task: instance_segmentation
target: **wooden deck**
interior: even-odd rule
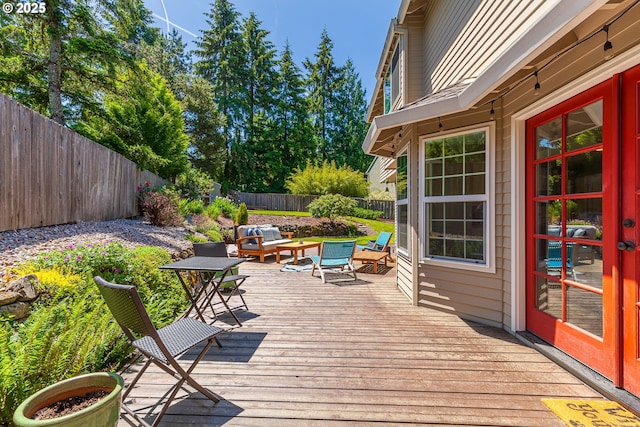
[[[244,325],[220,337],[224,348],[212,348],[193,374],[195,378],[223,398],[217,405],[192,390],[181,391],[160,424],[168,426],[368,426],[376,425],[495,426],[564,426],[540,400],[546,397],[571,398],[601,398],[597,393],[534,350],[527,347],[504,331],[465,321],[453,316],[424,308],[413,307],[395,285],[395,268],[381,268],[377,275],[360,273],[356,282],[346,276],[330,275],[326,284],[308,272],[281,272],[273,257],[268,257],[263,265],[250,260],[241,265],[241,273],[252,275],[243,286],[250,312],[237,311]],[[154,405],[172,383],[172,377],[152,366],[129,396],[129,406],[143,413],[160,411]],[[119,426],[137,425],[130,417],[122,415]],[[189,352],[182,359],[190,359],[195,352]],[[127,372],[125,382],[133,375]]]

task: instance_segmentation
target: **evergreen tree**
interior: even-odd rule
[[[275,111],[276,102],[274,96],[277,79],[275,49],[272,43],[267,39],[269,32],[261,28],[261,23],[253,12],[243,22],[243,38],[245,46],[246,60],[246,99],[240,104],[246,106],[243,132],[244,138],[233,147],[231,164],[235,183],[242,189],[246,191],[264,191],[270,187],[270,183],[273,178],[271,170],[270,158],[274,157],[279,154],[279,144],[275,143],[270,127]]]
[[[206,15],[209,28],[204,31],[202,39],[197,42],[198,48],[195,53],[201,59],[194,65],[198,73],[213,85],[214,99],[225,119],[224,131],[229,146],[235,142],[239,141],[242,134],[243,111],[245,111],[245,107],[240,101],[247,98],[241,95],[246,91],[246,58],[242,35],[240,31],[239,14],[229,0],[214,0],[211,11]]]
[[[119,90],[122,95],[109,95],[105,97],[105,116],[94,116],[81,125],[80,131],[100,143],[132,160],[142,169],[146,169],[166,179],[173,179],[180,173],[187,169],[187,150],[189,139],[185,132],[181,106],[169,89],[165,80],[158,74],[150,70],[144,62],[139,65],[138,72],[126,70],[117,75]]]
[[[300,68],[295,64],[290,46],[287,42],[278,62],[278,80],[276,88],[277,107],[271,130],[273,134],[272,138],[279,146],[280,155],[279,159],[273,159],[273,172],[272,191],[281,192],[285,190],[285,180],[294,169],[303,167],[309,159],[315,158],[315,148],[308,109],[305,84]]]
[[[330,160],[331,148],[330,131],[334,126],[334,119],[333,112],[336,101],[334,97],[334,93],[339,83],[340,74],[338,68],[335,64],[332,52],[333,44],[325,28],[322,33],[320,42],[314,57],[313,63],[308,57],[303,64],[308,72],[307,81],[309,110],[311,115],[314,137],[317,148],[317,157],[319,161]]]
[[[327,155],[339,166],[347,165],[353,169],[365,172],[371,163],[372,157],[364,153],[361,147],[362,142],[366,136],[368,129],[368,125],[366,121],[367,104],[365,91],[350,58],[340,71],[341,77],[334,95],[336,101],[332,112],[335,126],[329,130],[330,148]]]
[[[200,170],[206,173],[212,178],[219,182],[224,179],[225,164],[227,157],[226,139],[224,132],[225,118],[219,111],[213,99],[213,86],[207,81],[201,77],[183,74],[182,79],[178,82],[179,92],[184,94],[182,101],[185,120],[185,129],[189,136],[191,141],[189,156],[191,163]]]
[[[98,113],[103,93],[112,93],[116,85],[113,77],[119,66],[134,66],[137,46],[141,39],[148,36],[147,29],[150,16],[140,0],[53,0],[46,2],[45,14],[14,15],[10,18],[2,18],[9,23],[0,29],[0,90],[12,96],[29,107],[49,116],[58,123],[75,122],[85,109]]]

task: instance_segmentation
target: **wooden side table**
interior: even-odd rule
[[[319,242],[310,242],[298,241],[295,242],[279,245],[276,248],[276,262],[280,264],[280,255],[282,251],[290,251],[294,259],[292,264],[297,265],[299,257],[297,252],[300,251],[303,258],[305,255],[305,250],[312,248],[319,247],[321,243]]]
[[[381,260],[384,260],[384,266],[387,267],[387,258],[388,254],[385,250],[381,252],[364,250],[354,254],[353,259],[354,261],[359,260],[364,264],[373,263],[373,273],[377,274],[378,269],[378,265]]]

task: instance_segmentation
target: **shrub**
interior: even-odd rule
[[[309,161],[304,169],[297,168],[286,180],[285,186],[290,193],[295,194],[328,195],[326,194],[339,194],[352,197],[365,197],[368,193],[368,183],[363,173],[359,171],[354,171],[348,166],[337,167],[334,162],[329,163],[325,161],[322,165],[314,165]]]
[[[353,211],[353,216],[359,218],[375,220],[379,218],[383,215],[384,211],[376,211],[368,209],[361,208],[359,207],[355,207]]]
[[[26,397],[54,382],[87,372],[116,369],[128,360],[131,349],[102,299],[93,280],[94,275],[100,275],[110,281],[137,286],[146,308],[158,328],[173,321],[188,305],[176,274],[159,270],[158,266],[171,262],[171,257],[165,250],[155,247],[141,247],[131,250],[116,242],[107,242],[100,244],[75,247],[71,245],[62,250],[43,253],[11,270],[15,274],[37,274],[46,294],[33,305],[31,315],[24,322],[0,321],[0,421],[0,425],[9,425],[13,411]]]
[[[317,218],[324,217],[328,218],[332,221],[339,216],[346,216],[353,215],[353,211],[357,204],[355,201],[347,197],[337,194],[330,194],[319,197],[308,205],[308,209],[312,216]]]
[[[225,228],[220,231],[222,239],[226,244],[235,244],[236,242],[233,229],[227,228]]]
[[[190,234],[185,236],[185,239],[190,241],[193,243],[204,243],[208,241],[209,240],[205,237],[193,234]]]
[[[209,241],[216,242],[224,241],[222,235],[219,230],[212,229],[205,232],[205,235],[208,237]]]
[[[207,213],[209,217],[215,220],[221,215],[226,218],[231,218],[235,219],[236,213],[239,207],[231,199],[219,197],[216,197],[212,203],[207,207]]]
[[[392,193],[388,191],[376,190],[369,192],[368,198],[371,200],[395,201],[395,194]]]
[[[200,214],[204,213],[205,209],[204,205],[202,200],[180,199],[178,203],[178,211],[181,215],[186,216],[190,214]]]
[[[178,212],[177,204],[167,195],[159,192],[151,192],[151,193],[142,197],[140,201],[140,206],[144,216],[152,225],[161,226],[173,226],[180,225],[183,221],[183,219]]]
[[[191,167],[184,172],[178,175],[176,181],[176,187],[179,192],[181,197],[191,199],[197,199],[201,196],[206,195],[210,192],[213,187],[213,181],[208,174],[198,169]]]
[[[248,224],[248,216],[249,218],[247,207],[245,203],[241,203],[237,211],[235,221],[236,225],[243,225]]]

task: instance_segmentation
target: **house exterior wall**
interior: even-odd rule
[[[521,36],[521,31],[553,5],[556,1],[526,0],[517,1],[503,0],[473,0],[471,1],[436,1],[428,3],[425,13],[426,19],[422,33],[423,39],[421,45],[423,52],[422,89],[424,95],[443,89],[462,79],[477,76],[489,66],[507,47]],[[414,77],[409,81],[414,82]]]
[[[495,273],[485,273],[432,265],[420,261],[421,246],[415,244],[410,259],[398,258],[398,285],[404,293],[411,297],[412,276],[418,295],[413,304],[454,313],[468,319],[511,330],[513,323],[513,288],[524,284],[513,283],[513,270],[525,266],[518,260],[512,260],[512,197],[511,190],[515,174],[523,174],[523,170],[512,170],[512,115],[545,97],[545,95],[562,88],[590,70],[603,63],[603,37],[594,37],[578,46],[540,72],[541,94],[536,96],[533,89],[534,82],[532,78],[509,91],[507,95],[498,99],[494,105],[496,111],[495,144],[495,196],[493,206],[495,226]],[[419,146],[421,138],[433,135],[440,131],[437,121],[431,119],[415,123],[416,132],[410,143],[411,150],[410,186],[415,197],[411,197],[410,210],[411,225],[415,234],[420,237],[419,212],[421,208],[416,192],[419,188]],[[637,36],[640,32],[640,9],[626,15],[617,22],[615,36],[610,37],[617,49],[625,50],[638,43]],[[478,108],[442,117],[443,131],[476,125],[481,126],[489,120],[489,105],[482,105]],[[566,37],[570,41],[578,40],[577,35],[587,33],[602,23],[586,22],[584,28],[578,28]],[[547,52],[540,59],[542,64],[557,52]],[[417,274],[411,275],[412,267],[417,267]],[[611,73],[602,78],[611,78]]]

